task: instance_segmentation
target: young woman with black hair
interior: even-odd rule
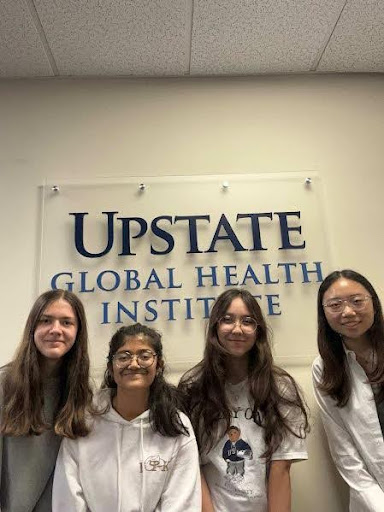
[[[203,512],[275,512],[287,512],[291,510],[290,465],[292,461],[307,458],[304,440],[308,426],[306,409],[294,379],[283,370],[274,365],[268,338],[267,327],[261,310],[255,298],[247,291],[240,289],[229,289],[219,296],[213,306],[209,321],[204,356],[203,360],[182,378],[179,388],[182,394],[187,412],[191,419],[199,445],[202,467]]]
[[[378,295],[369,281],[362,275],[352,270],[333,271],[325,278],[318,291],[318,346],[320,355],[313,364],[313,376],[315,396],[319,405],[332,456],[339,472],[350,488],[350,512],[378,512],[384,510],[384,444],[383,440],[384,424],[384,325],[382,309]]]
[[[92,393],[89,384],[88,336],[85,313],[81,302],[73,293],[62,290],[53,290],[42,294],[33,305],[26,323],[22,340],[13,361],[0,370],[0,512],[51,512],[52,483],[55,464],[62,437],[74,439],[88,435],[89,430],[86,421],[86,411],[91,409]]]
[[[178,401],[177,390],[164,380],[164,364],[161,337],[157,331],[140,324],[120,328],[111,339],[106,373],[102,390],[98,398],[102,413],[94,417],[91,435],[81,440],[65,440],[62,445],[56,468],[53,493],[53,512],[104,512],[108,510],[119,512],[155,512],[159,511],[186,512],[201,512],[201,491],[197,445],[190,421],[177,407]]]

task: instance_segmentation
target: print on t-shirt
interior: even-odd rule
[[[224,445],[222,455],[227,464],[226,472],[228,480],[235,481],[241,480],[244,478],[245,470],[245,460],[252,460],[253,456],[252,449],[248,443],[241,439],[241,431],[239,427],[231,425],[227,431],[228,439]]]

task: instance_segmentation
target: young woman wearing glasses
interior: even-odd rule
[[[103,388],[98,398],[102,413],[94,418],[92,431],[88,438],[74,441],[65,439],[60,452],[56,468],[53,492],[53,512],[103,512],[107,511],[142,512],[169,511],[176,512],[201,512],[201,491],[197,445],[191,425],[187,417],[177,410],[177,390],[166,382],[163,375],[164,363],[160,333],[141,324],[136,324],[118,329],[111,340]]]
[[[230,289],[218,297],[213,306],[209,321],[204,356],[203,360],[182,378],[180,388],[198,440],[202,465],[203,512],[256,512],[277,511],[286,512],[291,510],[290,467],[292,460],[307,459],[304,439],[308,426],[306,410],[294,380],[283,370],[274,365],[268,338],[267,326],[260,308],[255,298],[246,290]]]
[[[71,438],[86,436],[89,431],[85,416],[93,401],[88,379],[89,364],[88,351],[88,339],[85,313],[81,302],[73,293],[62,290],[53,290],[42,294],[35,302],[28,317],[22,340],[13,361],[0,370],[0,512],[52,512],[52,483],[55,464],[62,437]]]
[[[333,271],[321,284],[318,295],[318,344],[320,355],[315,361],[313,367],[313,376],[315,396],[319,405],[332,456],[340,473],[350,488],[350,512],[376,512],[384,510],[384,444],[383,440],[384,424],[384,326],[382,308],[378,296],[370,282],[362,275],[352,270]]]

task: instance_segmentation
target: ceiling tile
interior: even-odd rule
[[[190,34],[191,0],[35,0],[35,5],[61,75],[136,75],[140,76],[183,75],[189,70],[189,42]]]
[[[323,71],[346,71],[367,72],[371,71],[378,72],[384,72],[384,2],[380,0],[349,0],[345,8],[329,43],[320,62],[318,70]]]
[[[191,74],[250,74],[274,72],[301,72],[310,71],[320,56],[344,5],[344,0],[276,0],[272,1],[268,0],[195,0],[194,8],[193,32],[191,62]]]
[[[52,76],[53,73],[43,45],[40,39],[33,20],[27,6],[23,1],[9,0],[0,0],[0,76],[13,77]]]

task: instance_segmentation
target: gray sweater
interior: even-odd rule
[[[20,437],[0,436],[0,512],[52,512],[51,501],[53,475],[57,456],[61,441],[60,437],[56,436],[53,431],[49,430],[38,436],[33,435]],[[45,418],[49,423],[53,423],[53,419],[57,410],[59,395],[59,378],[47,379],[44,388],[44,404],[43,413]],[[0,386],[0,408],[2,404],[2,386]],[[4,370],[0,370],[0,382],[4,374]]]

